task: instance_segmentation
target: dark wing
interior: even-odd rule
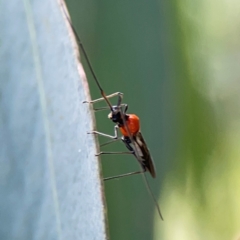
[[[135,155],[142,165],[144,169],[147,169],[150,173],[153,178],[157,177],[156,176],[155,168],[154,163],[154,162],[151,156],[148,148],[146,142],[145,142],[141,133],[142,132],[138,132],[137,134],[133,136],[133,140],[135,141],[136,145],[134,148],[136,151]],[[139,158],[140,156],[140,160]]]

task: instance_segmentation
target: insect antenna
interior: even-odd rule
[[[82,52],[86,60],[87,64],[94,79],[98,87],[103,98],[104,98],[110,109],[113,113],[113,108],[105,93],[100,84],[96,75],[94,71],[91,63],[89,59],[86,51],[78,34],[71,21],[68,13],[63,3],[61,3],[64,14],[72,30],[77,41],[78,45]],[[136,143],[133,138],[132,134],[131,134],[125,119],[125,113],[123,113],[121,104],[122,98],[121,93],[116,93],[109,96],[108,97],[119,95],[117,107],[118,105],[120,108],[120,112],[123,123],[127,131],[129,137],[134,146],[134,148],[137,159],[141,159],[137,151]],[[146,186],[150,194],[151,195],[156,206],[160,217],[163,220],[162,214],[161,213],[160,208],[154,195],[151,189],[147,178],[144,172],[138,172],[130,173],[133,174],[143,173]]]
[[[158,211],[158,213],[161,219],[164,220],[162,214],[158,203],[153,193],[148,180],[146,175],[144,174],[146,173],[143,173],[143,177],[147,188],[149,193],[151,196],[153,200]]]
[[[88,57],[87,53],[79,36],[75,28],[72,23],[68,14],[67,11],[64,6],[62,8],[72,30],[77,41],[78,45],[82,52],[86,60],[87,64],[94,79],[100,91],[103,98],[104,98],[108,105],[111,111],[113,111],[112,106],[100,84],[96,75],[94,71],[91,63]]]

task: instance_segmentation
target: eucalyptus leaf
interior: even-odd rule
[[[85,239],[106,239],[104,206],[98,160],[95,156],[97,147],[94,136],[86,134],[95,127],[91,106],[81,103],[85,100],[90,98],[88,86],[83,69],[78,60],[78,51],[71,30],[62,10],[62,4],[55,0],[32,1],[28,0],[0,1],[0,146],[0,239]]]

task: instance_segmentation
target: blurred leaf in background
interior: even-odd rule
[[[184,130],[181,135],[182,145],[177,158],[178,164],[171,174],[167,174],[164,183],[161,199],[168,218],[166,225],[161,226],[155,221],[155,233],[156,239],[198,239],[239,239],[240,235],[240,180],[239,176],[240,168],[240,150],[239,146],[240,134],[240,113],[239,109],[240,87],[239,75],[240,71],[239,65],[240,61],[240,36],[239,32],[240,14],[239,2],[235,1],[182,1],[175,5],[178,18],[179,29],[182,39],[180,48],[184,49],[185,67],[189,77],[189,92],[182,90],[187,100],[185,106],[186,115],[182,117]]]
[[[150,0],[124,1],[68,0],[67,4],[75,26],[84,44],[99,79],[107,94],[119,91],[124,93],[124,100],[129,106],[129,113],[140,115],[142,132],[155,160],[157,171],[157,179],[149,179],[154,192],[159,201],[165,221],[161,221],[140,176],[131,177],[105,183],[110,233],[110,238],[115,240],[140,239],[179,239],[236,239],[240,231],[240,217],[239,148],[239,97],[240,93],[239,74],[239,36],[240,10],[238,1],[154,1]],[[105,156],[101,158],[105,177],[137,170],[139,166],[132,156]],[[114,125],[107,119],[108,112],[96,113],[98,130],[112,134]],[[101,95],[90,74],[87,74],[93,100]],[[114,151],[122,150],[125,146],[116,143],[108,148]],[[100,138],[100,142],[107,140]]]

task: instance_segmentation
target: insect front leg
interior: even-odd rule
[[[96,131],[88,132],[88,134],[95,134],[109,138],[114,139],[118,139],[118,126],[116,126],[118,125],[114,126],[114,133],[115,135],[114,136],[110,135],[100,132]]]
[[[105,97],[109,99],[110,98],[117,96],[119,96],[119,98],[122,98],[123,94],[124,93],[118,92],[111,94]],[[93,104],[97,102],[99,102],[105,100],[105,98],[101,97],[103,98],[95,99],[97,100],[87,101],[82,102],[84,103],[89,103]]]
[[[87,134],[95,134],[106,137],[110,138],[114,141],[112,141],[107,144],[115,142],[116,140],[120,140],[122,138],[119,138],[118,133],[118,128],[117,124],[114,128],[114,134],[115,134],[114,136],[103,133],[97,131],[93,131]],[[105,154],[134,154],[134,151],[124,152],[101,152],[103,151],[100,152],[96,154],[95,155],[97,156]]]

